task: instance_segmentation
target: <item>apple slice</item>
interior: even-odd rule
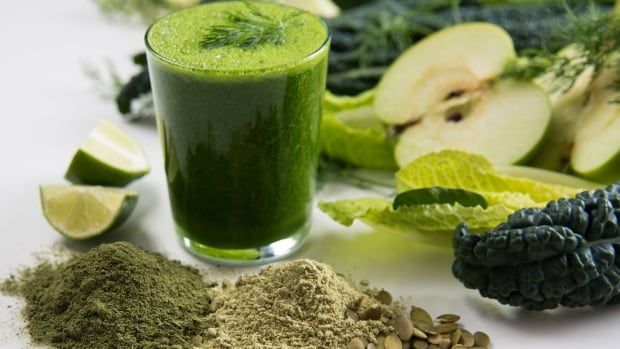
[[[511,38],[501,27],[487,23],[467,23],[444,29],[419,42],[400,56],[387,71],[378,85],[374,107],[377,115],[383,122],[394,125],[402,133],[395,149],[395,156],[399,165],[403,166],[420,156],[432,151],[448,148],[455,148],[480,153],[498,165],[520,163],[531,157],[543,139],[550,120],[551,108],[546,92],[534,84],[509,81],[494,81],[501,73],[507,61],[516,56]]]
[[[546,94],[534,84],[503,80],[493,84],[473,103],[464,111],[453,111],[453,114],[445,113],[428,114],[416,124],[406,129],[402,134],[395,148],[395,158],[401,167],[427,153],[447,148],[461,149],[484,155],[495,164],[512,164],[523,163],[536,151],[543,138],[550,119],[550,104]]]
[[[537,154],[531,160],[530,165],[554,171],[566,171],[569,165],[578,122],[588,99],[588,92],[594,69],[590,68],[584,71],[576,80],[573,86],[565,92],[553,88],[553,82],[556,77],[552,74],[545,74],[534,81],[549,94],[552,106],[552,116],[547,135]],[[558,54],[571,58],[576,57],[577,52],[573,44],[561,50]]]
[[[618,98],[618,92],[608,87],[617,79],[613,69],[607,69],[598,76],[593,83],[587,105],[583,109],[577,124],[571,160],[571,166],[574,171],[583,177],[605,183],[609,183],[620,179],[620,104],[610,102]]]
[[[506,61],[516,56],[511,38],[503,29],[495,25],[486,23],[469,23],[450,27],[429,36],[406,51],[390,66],[379,83],[375,103],[375,110],[379,118],[389,124],[404,124],[420,118],[451,94],[477,90],[486,81],[491,79],[501,73]]]

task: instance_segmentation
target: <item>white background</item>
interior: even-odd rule
[[[0,4],[0,209],[0,278],[4,278],[21,266],[34,264],[38,255],[59,247],[82,252],[95,243],[71,243],[64,240],[47,224],[41,213],[37,188],[39,184],[63,184],[63,174],[70,158],[78,145],[100,119],[106,118],[121,126],[145,148],[153,169],[147,177],[130,186],[141,194],[137,209],[126,225],[105,241],[126,240],[211,271],[214,277],[231,277],[256,269],[215,267],[192,257],[179,246],[174,234],[167,199],[161,154],[155,129],[151,123],[129,124],[122,121],[111,102],[102,99],[84,73],[83,64],[95,65],[104,70],[106,58],[112,61],[125,77],[134,70],[128,58],[143,47],[144,24],[104,18],[91,0],[42,0],[16,1],[2,0]],[[368,279],[373,286],[386,288],[394,294],[425,308],[435,314],[449,312],[461,314],[467,328],[489,332],[496,349],[529,348],[617,348],[620,308],[568,310],[542,313],[532,313],[505,307],[479,297],[476,292],[464,289],[451,275],[451,250],[420,246],[409,236],[374,232],[361,225],[346,229],[332,222],[317,210],[313,230],[307,244],[293,258],[309,257],[329,263],[339,272],[350,275],[357,280]],[[19,312],[20,301],[0,295],[0,348],[31,348]],[[320,195],[324,198],[348,197],[365,194],[341,186],[331,185]]]

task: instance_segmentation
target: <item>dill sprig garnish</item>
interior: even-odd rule
[[[246,7],[246,11],[229,11],[225,13],[226,23],[212,26],[208,28],[200,43],[203,48],[210,49],[226,46],[231,46],[243,49],[251,49],[263,44],[268,43],[275,45],[281,45],[285,43],[286,37],[285,32],[289,25],[296,23],[295,19],[299,17],[304,12],[300,11],[296,11],[284,16],[276,16],[266,13],[247,1],[243,3]]]
[[[584,16],[576,16],[567,5],[566,9],[570,23],[566,28],[559,28],[557,35],[558,40],[572,42],[572,52],[568,55],[554,53],[546,49],[524,50],[521,58],[514,60],[508,64],[504,72],[504,77],[526,80],[531,80],[544,75],[546,81],[554,92],[565,92],[573,86],[580,75],[589,69],[593,69],[590,84],[605,70],[620,71],[620,15],[604,13],[592,6]],[[620,91],[620,74],[618,79],[608,87]]]

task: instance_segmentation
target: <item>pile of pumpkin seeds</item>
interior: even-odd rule
[[[420,307],[412,306],[408,316],[401,314],[393,318],[389,322],[394,332],[377,337],[377,343],[371,343],[362,338],[353,338],[350,342],[347,349],[464,349],[468,348],[475,349],[489,349],[490,339],[486,333],[477,331],[473,333],[465,329],[459,324],[460,316],[455,314],[447,314],[439,315],[434,320],[427,311]],[[372,306],[359,316],[353,310],[347,310],[347,317],[357,320],[379,320],[382,316],[382,306]],[[382,290],[373,297],[384,305],[392,305],[392,296],[387,292]]]

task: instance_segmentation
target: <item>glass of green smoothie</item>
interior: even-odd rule
[[[169,196],[176,230],[184,246],[197,255],[219,263],[238,264],[262,263],[288,255],[297,249],[308,233],[310,225],[319,145],[318,141],[330,38],[329,30],[322,19],[294,8],[267,2],[249,1],[225,1],[196,6],[173,13],[156,21],[146,33],[147,57],[159,133],[163,149]]]

